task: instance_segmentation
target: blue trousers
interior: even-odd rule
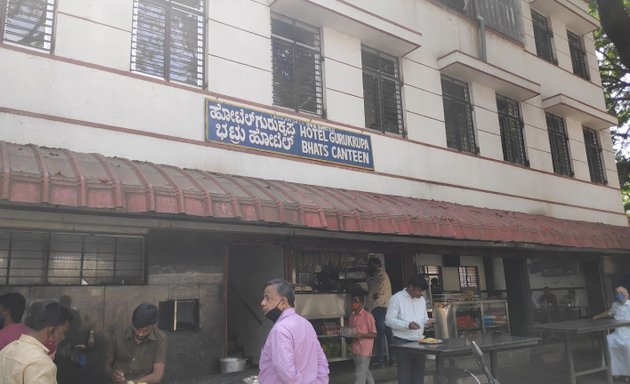
[[[384,362],[385,341],[389,346],[393,341],[393,335],[391,329],[385,325],[385,319],[387,308],[385,307],[375,307],[371,312],[375,319],[375,323],[377,331],[376,346],[376,360],[379,364]],[[390,359],[391,361],[391,356],[388,356]]]

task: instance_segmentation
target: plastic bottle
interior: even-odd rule
[[[87,348],[91,349],[94,346],[95,342],[95,331],[92,329],[89,330],[89,331],[87,343]]]

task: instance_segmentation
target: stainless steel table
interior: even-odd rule
[[[497,354],[501,351],[521,348],[533,346],[540,343],[540,338],[534,337],[526,337],[503,335],[488,335],[486,336],[473,336],[466,338],[456,338],[444,339],[444,342],[440,344],[421,344],[417,342],[412,342],[400,344],[393,344],[389,348],[405,353],[415,353],[429,355],[435,355],[436,359],[436,383],[443,383],[444,357],[472,355],[470,342],[474,340],[483,351],[489,353],[491,365],[490,369],[494,377],[497,377],[498,358]]]
[[[591,319],[581,319],[576,320],[535,325],[531,328],[537,329],[542,332],[564,334],[564,339],[565,347],[569,368],[570,384],[576,384],[576,377],[603,371],[606,372],[608,383],[612,384],[613,382],[610,366],[610,356],[608,348],[607,335],[609,330],[625,326],[630,326],[630,320],[624,320],[602,319],[595,320]],[[576,372],[572,348],[572,337],[575,335],[595,333],[600,335],[602,343],[601,344],[603,360],[603,365],[596,368]]]

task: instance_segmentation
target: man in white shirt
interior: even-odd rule
[[[612,375],[616,377],[622,377],[625,379],[630,377],[630,327],[620,327],[613,332],[607,335],[608,346],[611,358],[611,367]],[[628,292],[625,287],[619,286],[615,288],[615,301],[607,312],[601,313],[593,317],[593,319],[608,318],[613,318],[619,320],[630,320],[630,302]]]
[[[391,327],[394,337],[393,344],[405,343],[413,341],[418,342],[423,336],[424,328],[426,324],[430,323],[426,307],[426,302],[423,296],[425,291],[428,289],[428,284],[424,275],[414,275],[408,281],[407,287],[393,295],[389,302],[386,315],[386,321],[387,326]],[[424,384],[425,358],[424,354],[409,354],[399,353],[396,357],[397,364],[398,384]]]

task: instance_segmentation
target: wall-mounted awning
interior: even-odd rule
[[[0,205],[11,207],[29,206],[83,210],[87,213],[107,212],[125,215],[144,214],[175,215],[181,219],[192,217],[224,222],[269,224],[336,232],[376,234],[460,240],[476,240],[503,243],[518,243],[609,250],[630,250],[630,229],[626,227],[559,219],[545,216],[490,209],[405,197],[222,174],[104,156],[29,145],[20,145],[0,142]]]

